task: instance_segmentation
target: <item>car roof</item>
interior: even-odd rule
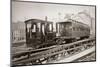
[[[47,21],[39,19],[28,19],[30,20],[26,20],[25,23],[47,23],[45,22],[53,23],[51,21]],[[32,22],[29,21],[34,21]]]

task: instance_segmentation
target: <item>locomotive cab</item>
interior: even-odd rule
[[[57,36],[59,36],[62,37],[60,36],[65,37],[70,37],[71,35],[72,27],[72,23],[70,22],[65,21],[67,22],[58,22],[56,25],[57,32]]]
[[[72,38],[72,23],[69,21],[63,21],[65,22],[60,22],[56,23],[56,32],[57,30],[56,37],[56,42],[59,44],[68,43],[72,42],[71,38],[72,40],[71,36]]]
[[[53,26],[52,22],[45,21],[37,19],[30,19],[26,21],[25,20],[26,30],[26,41],[27,47],[33,47],[35,49],[41,46],[41,44],[42,44],[49,40],[53,38],[53,34],[52,36],[53,32]]]

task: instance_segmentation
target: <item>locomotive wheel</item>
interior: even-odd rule
[[[57,45],[61,45],[63,42],[63,40],[61,39],[57,39],[56,41]]]

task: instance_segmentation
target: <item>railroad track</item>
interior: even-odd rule
[[[58,60],[60,56],[70,56],[85,50],[90,48],[94,46],[95,44],[95,38],[91,38],[87,39],[75,42],[68,44],[59,45],[46,48],[34,50],[32,51],[22,53],[18,53],[16,56],[15,54],[12,61],[13,65],[29,65],[38,64],[42,64],[47,63],[53,60]]]

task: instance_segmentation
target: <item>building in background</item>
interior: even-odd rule
[[[12,43],[14,43],[25,42],[26,37],[25,34],[25,23],[20,21],[16,23],[12,23]]]

